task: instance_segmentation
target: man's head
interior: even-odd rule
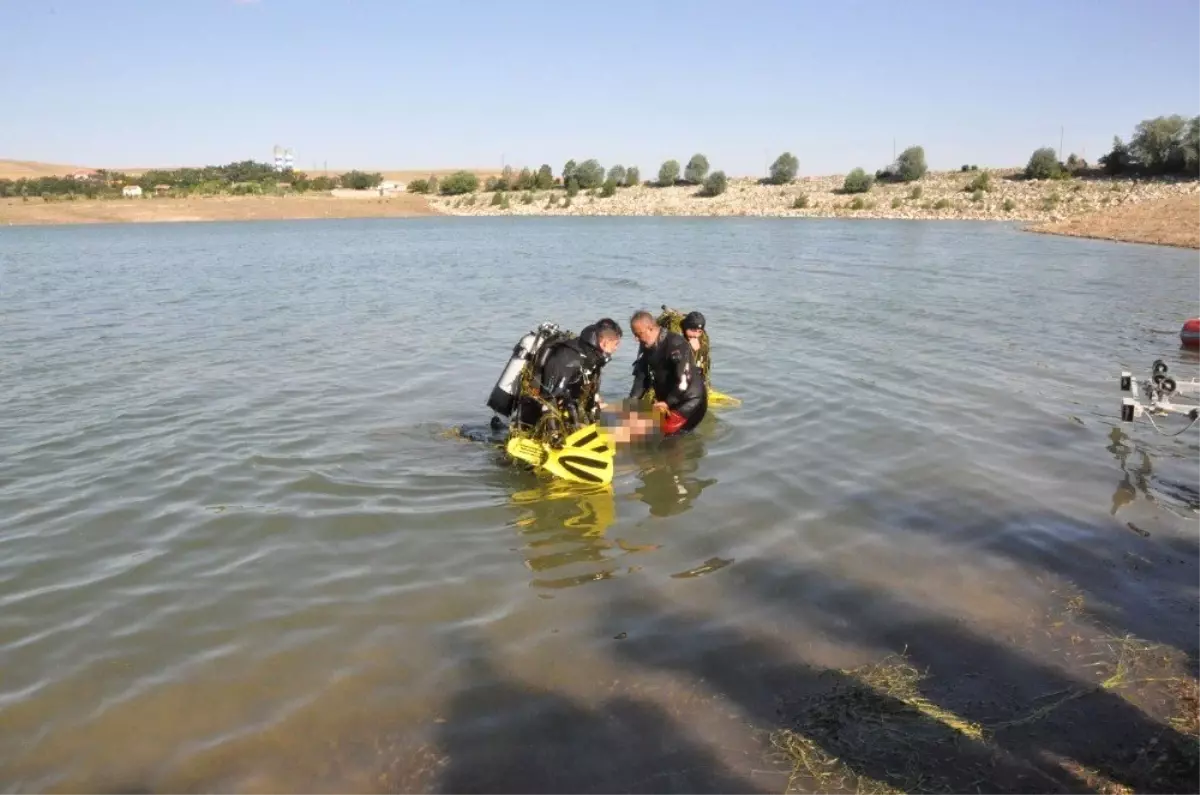
[[[618,348],[623,335],[622,329],[613,319],[605,317],[595,323],[596,344],[605,355],[611,356]]]
[[[699,311],[692,311],[685,316],[681,323],[681,329],[688,339],[697,339],[703,335],[705,328],[705,318]]]
[[[659,337],[660,329],[653,315],[645,310],[639,310],[632,315],[630,322],[633,334],[644,346],[651,347],[656,343]]]

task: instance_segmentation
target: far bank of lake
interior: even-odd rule
[[[786,186],[766,185],[752,179],[733,178],[720,196],[704,196],[699,186],[652,187],[644,185],[622,188],[606,198],[600,190],[582,191],[570,198],[562,188],[537,191],[481,192],[460,196],[437,196],[369,191],[342,191],[289,195],[122,199],[0,199],[0,225],[38,225],[342,218],[453,216],[605,216],[766,217],[997,221],[1022,222],[1029,231],[1122,241],[1200,248],[1200,181],[1113,179],[1024,180],[1011,170],[987,172],[935,172],[912,184],[875,184],[866,194],[844,194],[841,175],[802,178]]]

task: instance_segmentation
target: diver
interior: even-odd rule
[[[698,311],[691,311],[683,318],[680,325],[681,330],[693,351],[697,367],[699,368],[707,385],[711,380],[711,356],[702,343],[702,339],[705,335],[705,329],[706,321],[704,315]]]
[[[585,327],[578,337],[552,342],[538,351],[532,363],[532,394],[522,394],[517,402],[513,420],[514,427],[531,431],[540,428],[547,432],[548,441],[553,443],[578,428],[596,421],[599,411],[607,407],[599,398],[601,372],[619,346],[624,332],[612,318],[602,318],[594,324]],[[549,410],[548,402],[557,410],[557,415]],[[559,416],[569,424],[561,428]]]
[[[688,339],[659,325],[649,311],[640,310],[631,317],[631,329],[641,345],[634,366],[634,380],[629,396],[634,401],[641,399],[648,389],[653,388],[655,393],[654,409],[664,413],[662,429],[665,436],[672,436],[692,430],[701,422],[707,411],[708,394],[703,373],[697,365],[694,350]]]

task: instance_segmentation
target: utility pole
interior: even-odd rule
[[[894,136],[893,139],[893,151],[892,162],[894,163],[896,159],[896,141]]]

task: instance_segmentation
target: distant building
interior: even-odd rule
[[[128,185],[123,188],[122,193],[124,197],[141,197],[143,193],[142,188],[137,185]]]
[[[383,181],[378,187],[379,196],[392,195],[405,192],[406,183],[391,181]]]
[[[172,186],[165,184],[158,184],[154,186],[155,195],[159,196],[163,196],[170,192]]]
[[[285,148],[275,144],[273,151],[273,166],[275,171],[280,172],[294,168],[294,150],[290,148]]]
[[[87,169],[83,169],[71,173],[69,176],[73,179],[79,181],[84,181],[96,178],[100,175],[96,170]]]

